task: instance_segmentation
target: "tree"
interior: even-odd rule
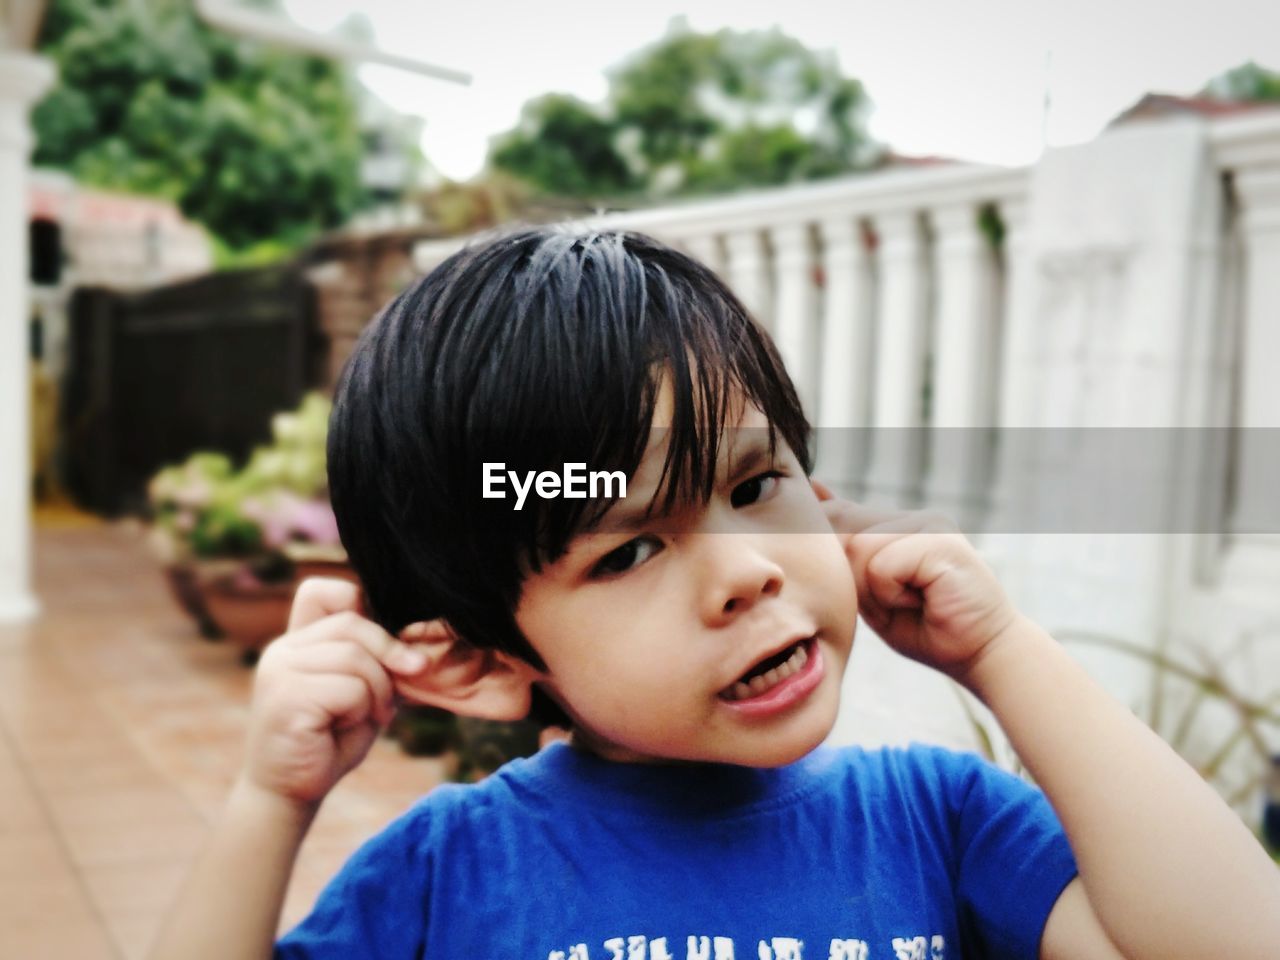
[[[341,223],[361,202],[360,167],[362,148],[351,79],[343,68],[320,58],[284,52],[222,34],[196,19],[190,0],[52,0],[39,47],[59,64],[59,85],[33,112],[37,138],[36,163],[66,169],[84,183],[169,198],[233,248],[269,239],[301,239],[315,230]],[[257,3],[275,9],[278,0]]]
[[[1209,95],[1219,99],[1239,101],[1280,101],[1280,74],[1266,69],[1251,61],[1218,76],[1209,81],[1204,92]]]
[[[608,99],[598,108],[561,94],[548,95],[527,103],[519,127],[493,142],[490,165],[522,177],[541,191],[563,195],[617,198],[626,196],[701,193],[814,179],[866,167],[875,150],[865,131],[866,98],[860,82],[842,74],[833,56],[813,51],[779,31],[694,33],[679,19],[660,42],[641,51],[610,72]]]
[[[493,143],[489,160],[494,167],[516,173],[548,193],[566,196],[581,196],[593,194],[616,195],[633,191],[639,184],[614,144],[617,126],[613,120],[577,98],[559,94],[550,94],[529,102],[523,107],[521,123],[514,133]]]

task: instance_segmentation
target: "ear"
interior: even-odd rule
[[[532,683],[543,676],[540,671],[516,657],[499,651],[474,647],[457,636],[444,620],[412,623],[402,631],[399,638],[427,655],[426,665],[415,675],[393,675],[396,690],[408,702],[440,707],[461,715],[483,719],[509,721],[524,719],[530,708]]]

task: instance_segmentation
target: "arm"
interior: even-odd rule
[[[846,548],[857,584],[862,618],[899,652],[942,671],[968,687],[993,711],[1060,818],[1080,868],[1080,877],[1067,887],[1050,915],[1041,946],[1043,960],[1086,958],[1152,960],[1174,957],[1270,958],[1280,943],[1280,874],[1235,815],[1174,751],[1107,694],[1043,630],[1017,613],[980,557],[952,525],[926,514],[887,514],[835,500],[826,509],[835,530],[848,536]]]
[[[271,957],[282,905],[297,854],[317,808],[294,805],[241,779],[233,789],[226,810],[151,951],[153,958],[181,957],[190,960]]]
[[[255,679],[245,766],[232,790],[227,808],[152,949],[152,958],[259,960],[271,957],[282,905],[299,848],[322,801],[338,780],[361,762],[394,709],[394,672],[404,675],[423,669],[425,658],[359,615],[359,589],[344,580],[307,580],[299,590],[291,614],[288,632],[269,646],[259,662]]]
[[[1177,956],[1265,957],[1273,955],[1280,938],[1280,874],[1238,818],[1168,745],[1097,685],[1045,631],[1018,616],[958,678],[993,711],[1016,750],[1059,814],[1080,867],[1080,889],[1063,898],[1050,919],[1043,947],[1045,957],[1078,955],[1057,946],[1077,941],[1091,921],[1086,906],[1123,956],[1133,960]]]

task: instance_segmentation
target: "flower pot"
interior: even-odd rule
[[[196,621],[200,636],[206,639],[214,640],[222,638],[222,632],[209,613],[197,572],[191,565],[174,563],[164,567],[165,578],[171,594],[181,609]]]
[[[297,582],[293,579],[277,582],[263,582],[244,572],[217,577],[206,584],[204,594],[207,609],[211,617],[229,641],[241,649],[243,661],[253,663],[268,643],[285,632]]]

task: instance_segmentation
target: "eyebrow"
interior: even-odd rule
[[[628,504],[620,501],[610,508],[594,522],[583,528],[584,533],[620,532],[638,530],[655,521],[664,519],[665,513],[651,508],[658,491],[654,491],[648,498],[628,498],[632,503]],[[775,453],[769,449],[768,441],[754,441],[741,455],[732,460],[726,475],[730,481],[734,481],[774,461]]]

